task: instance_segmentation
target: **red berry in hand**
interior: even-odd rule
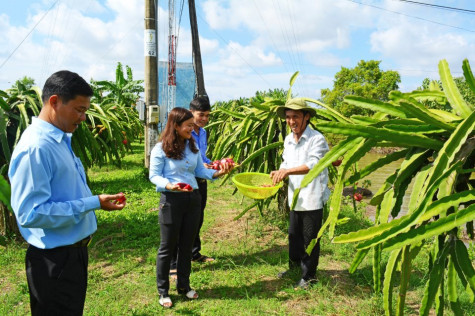
[[[353,198],[357,201],[361,201],[363,198],[362,194],[358,193],[355,193],[353,196]]]
[[[189,184],[185,183],[177,183],[177,184],[181,189],[191,191],[193,190],[191,186]]]
[[[116,200],[116,204],[123,204],[126,200],[125,194],[121,192],[120,193],[118,193],[122,195],[117,199]]]

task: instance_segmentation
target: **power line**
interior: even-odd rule
[[[29,36],[41,22],[46,16],[49,12],[60,0],[56,0],[53,4],[41,18],[29,32],[18,45],[6,59],[0,66],[0,69],[4,66],[17,50],[22,44]]]
[[[449,10],[456,11],[463,13],[474,14],[475,12],[475,10],[471,10],[467,9],[453,7],[447,6],[438,5],[434,4],[426,3],[416,1],[406,0],[392,0],[394,1],[398,1],[413,4],[418,5],[431,7],[439,9]]]
[[[387,9],[377,6],[365,3],[363,3],[353,0],[346,0],[360,5],[362,5],[369,6],[377,9],[397,14],[404,16],[413,18],[440,25],[458,29],[473,33],[475,33],[475,31],[473,30],[468,29],[451,25],[442,23],[427,19],[402,13],[400,12]]]

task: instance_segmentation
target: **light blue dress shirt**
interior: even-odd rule
[[[329,147],[323,135],[307,126],[300,138],[298,142],[295,141],[293,132],[286,136],[284,143],[283,162],[279,168],[286,169],[297,167],[305,164],[311,170],[325,154],[329,151]],[[328,170],[324,169],[309,185],[301,189],[294,211],[307,211],[321,209],[327,201],[330,195],[330,191],[327,185],[329,180],[328,175]],[[290,207],[293,200],[294,191],[299,187],[305,175],[289,175],[288,200]]]
[[[180,182],[190,184],[194,190],[199,188],[195,177],[212,180],[216,170],[208,169],[204,167],[200,152],[194,153],[189,149],[188,140],[187,140],[185,145],[184,158],[179,160],[175,159],[167,158],[160,142],[155,145],[151,152],[150,161],[149,178],[152,183],[156,185],[156,190],[160,192],[169,191],[165,188],[168,183],[175,184]]]
[[[192,132],[192,136],[194,137],[195,143],[200,151],[202,159],[204,163],[211,164],[211,160],[207,158],[206,154],[207,148],[207,134],[206,130],[200,127],[199,130],[199,134],[196,133],[194,129]]]
[[[13,152],[8,173],[12,187],[11,203],[22,235],[28,243],[38,248],[47,249],[73,244],[95,232],[97,228],[97,220],[93,210],[99,208],[100,204],[98,196],[93,196],[86,182],[86,175],[80,159],[75,156],[71,148],[71,134],[62,131],[53,125],[33,116],[32,123],[23,133],[19,142]]]

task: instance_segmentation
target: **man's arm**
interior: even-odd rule
[[[122,209],[126,204],[111,206],[112,202],[107,198],[113,199],[117,198],[121,195],[109,195],[101,197],[103,201],[101,204],[101,198],[97,196],[89,196],[67,201],[51,201],[53,187],[50,185],[51,173],[49,166],[48,159],[44,153],[37,149],[33,149],[22,153],[12,161],[12,167],[10,171],[10,177],[12,189],[11,203],[17,217],[19,225],[26,228],[52,228],[67,227],[76,224],[88,213],[102,206],[106,209]]]

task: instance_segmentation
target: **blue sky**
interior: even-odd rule
[[[380,60],[382,70],[397,70],[403,78],[399,88],[405,92],[417,88],[425,77],[438,80],[437,64],[440,59],[447,59],[454,76],[462,76],[461,61],[467,57],[475,70],[475,14],[412,4],[399,0],[202,0],[196,2],[206,89],[212,101],[253,96],[257,90],[287,88],[290,77],[296,70],[301,71],[293,91],[300,96],[318,98],[322,88],[331,88],[335,73],[343,67],[353,68],[359,60]],[[9,88],[14,81],[26,75],[35,79],[36,84],[41,87],[48,76],[57,70],[67,69],[77,72],[87,80],[114,80],[117,62],[131,66],[135,79],[143,79],[144,67],[143,29],[144,0],[2,0],[0,6],[0,89]],[[180,24],[180,1],[176,0],[177,29],[179,29],[178,62],[191,62],[191,37],[186,0]],[[161,0],[159,4],[159,53],[161,61],[167,59],[168,1]],[[426,3],[475,10],[475,0],[417,0]]]

